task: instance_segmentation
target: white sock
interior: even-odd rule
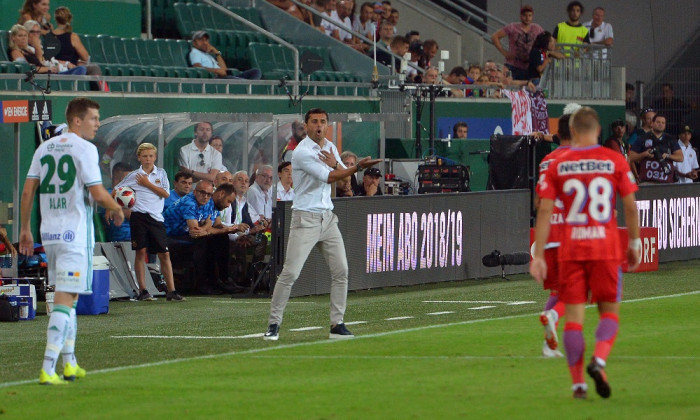
[[[47,341],[42,369],[51,377],[55,372],[55,368],[59,353],[64,345],[69,328],[70,320],[70,307],[58,304],[54,306],[47,328]]]
[[[77,361],[74,350],[75,348],[75,342],[77,334],[77,317],[76,310],[77,302],[74,302],[73,306],[70,310],[70,319],[68,332],[61,353],[62,358],[64,364],[69,363],[74,366],[77,365]]]

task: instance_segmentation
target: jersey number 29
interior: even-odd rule
[[[40,185],[39,193],[47,193],[49,194],[56,193],[56,185],[51,183],[55,172],[58,176],[58,178],[63,182],[59,184],[59,193],[65,193],[71,189],[75,181],[76,173],[76,168],[73,159],[71,155],[64,155],[60,157],[57,164],[54,157],[51,155],[45,155],[40,160],[42,166],[47,165],[47,172]]]

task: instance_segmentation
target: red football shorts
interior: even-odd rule
[[[548,290],[557,291],[559,290],[559,274],[558,247],[554,248],[546,249],[544,251],[544,256],[547,267],[547,274],[545,279],[543,283],[543,288]]]
[[[590,302],[620,302],[622,293],[622,271],[619,261],[609,260],[597,261],[561,261],[559,267],[560,271],[559,292],[559,299],[566,304],[579,304],[588,302],[589,290],[591,297]]]

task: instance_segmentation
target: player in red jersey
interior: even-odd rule
[[[544,250],[544,256],[547,267],[547,275],[543,282],[544,290],[550,290],[550,295],[539,318],[545,330],[544,341],[542,351],[543,357],[564,357],[558,349],[557,329],[559,320],[564,315],[565,307],[564,303],[559,300],[558,287],[559,270],[558,265],[559,231],[563,220],[563,203],[557,199],[554,204],[552,216],[550,220],[551,228]],[[540,179],[544,179],[547,169],[552,161],[569,149],[571,140],[569,129],[570,114],[566,114],[559,119],[558,132],[560,143],[559,147],[544,157],[539,166]],[[536,191],[536,208],[539,208],[539,182]],[[533,242],[533,250],[535,245]]]
[[[641,259],[641,242],[634,193],[637,188],[624,156],[597,144],[600,128],[597,113],[589,107],[583,107],[570,117],[570,126],[573,147],[551,163],[545,176],[539,183],[540,205],[537,217],[535,254],[529,272],[540,282],[546,278],[547,266],[544,257],[544,246],[550,230],[550,220],[555,199],[559,197],[564,205],[564,223],[560,238],[559,260],[560,264],[559,296],[566,306],[566,321],[563,337],[575,398],[585,398],[587,389],[583,372],[585,344],[582,331],[585,307],[590,292],[591,302],[597,302],[600,318],[596,333],[596,342],[593,356],[586,370],[595,382],[597,394],[606,399],[611,393],[605,371],[606,361],[618,333],[618,317],[622,288],[621,264],[623,256],[618,243],[617,224],[614,215],[616,192],[621,195],[630,240],[625,256],[631,270],[637,267]]]

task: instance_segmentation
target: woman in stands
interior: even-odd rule
[[[529,58],[529,78],[534,85],[539,85],[540,78],[550,61],[550,57],[559,58],[559,59],[564,58],[564,55],[554,50],[556,42],[551,33],[546,31],[538,35],[533,44]]]
[[[50,22],[51,18],[49,11],[50,4],[49,0],[26,0],[20,10],[20,17],[18,21],[19,24],[23,24],[30,19],[38,22],[41,28],[41,34],[44,35],[54,28]]]
[[[42,74],[47,73],[69,74],[76,75],[85,75],[86,71],[85,67],[70,66],[65,70],[61,70],[61,67],[50,62],[44,60],[43,52],[34,48],[30,49],[29,42],[29,32],[23,25],[15,24],[10,31],[9,54],[12,60],[16,62],[26,62],[37,67],[37,72]],[[31,30],[39,30],[38,24]]]
[[[60,52],[56,55],[56,59],[61,63],[67,65],[82,65],[86,66],[88,75],[101,75],[100,68],[96,65],[89,63],[89,54],[77,34],[72,31],[72,14],[68,8],[62,6],[55,9],[54,16],[57,26],[52,32],[60,42],[61,46]]]

